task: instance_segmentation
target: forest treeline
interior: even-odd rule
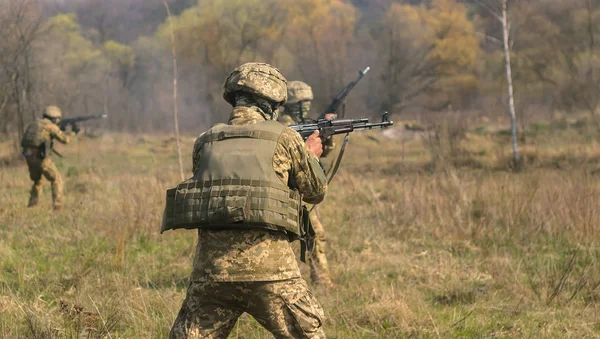
[[[364,67],[371,66],[371,71],[350,96],[348,115],[374,116],[385,110],[396,115],[406,112],[480,111],[487,115],[506,114],[506,82],[502,44],[502,26],[497,16],[501,0],[432,0],[428,1],[354,0],[168,0],[172,13],[178,62],[180,120],[183,131],[197,132],[216,122],[223,121],[230,112],[221,97],[222,82],[233,68],[247,61],[263,61],[278,66],[289,80],[302,80],[314,87],[316,110],[323,109],[335,94]],[[58,105],[69,115],[109,113],[108,127],[115,130],[148,132],[172,130],[172,77],[171,34],[162,0],[1,0],[0,8],[0,132],[18,132],[48,104]],[[535,108],[550,112],[585,112],[595,119],[600,103],[600,0],[511,0],[508,7],[513,76],[518,113]]]

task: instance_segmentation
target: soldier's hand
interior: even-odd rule
[[[323,147],[321,139],[319,137],[319,131],[315,131],[312,135],[309,136],[305,142],[306,144],[307,149],[312,152],[318,157],[322,156],[323,151]]]
[[[327,113],[329,114],[325,114],[325,116],[324,116],[326,120],[333,120],[337,118],[337,114],[331,113]]]
[[[81,130],[79,126],[75,124],[73,124],[71,130],[76,134],[78,134]]]

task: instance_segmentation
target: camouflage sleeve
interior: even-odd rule
[[[203,138],[205,134],[206,133],[202,133],[195,141],[192,155],[192,173],[196,173],[199,158],[200,154],[199,154],[202,149],[204,142]]]
[[[302,137],[294,130],[287,128],[283,132],[280,140],[289,155],[291,161],[289,182],[289,186],[298,190],[303,196],[304,201],[311,204],[318,204],[323,200],[327,187],[327,180],[322,168],[317,157],[307,149]]]
[[[53,124],[49,124],[45,127],[50,129],[50,135],[52,139],[55,139],[64,144],[69,144],[75,135],[75,133],[71,132],[66,133],[61,130],[57,125]]]

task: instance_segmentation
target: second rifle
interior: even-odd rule
[[[326,114],[335,114],[339,108],[344,102],[346,98],[350,92],[366,74],[370,69],[370,67],[367,67],[363,70],[359,71],[358,77],[347,85],[336,95],[328,106],[323,113],[319,116],[318,120],[324,119]]]

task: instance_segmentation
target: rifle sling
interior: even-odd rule
[[[64,156],[53,148],[51,148],[52,152],[61,158],[64,158]]]
[[[336,174],[338,170],[345,151],[346,146],[349,140],[349,134],[348,132],[344,138],[344,139],[340,150],[334,166],[332,166],[328,174],[329,175],[328,184],[329,185]]]

